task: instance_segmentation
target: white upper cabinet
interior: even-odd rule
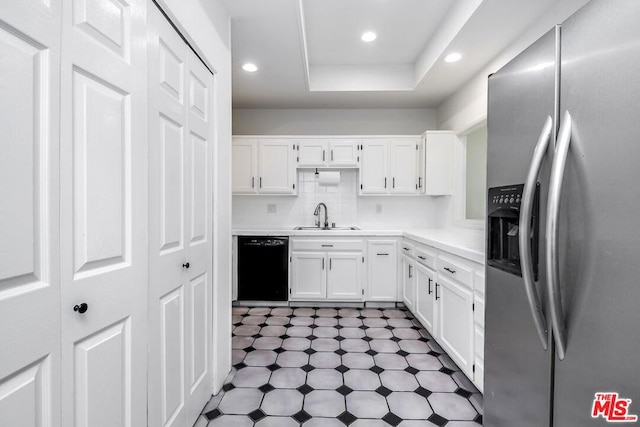
[[[388,146],[388,142],[384,140],[365,140],[362,145],[363,149],[362,154],[360,172],[361,194],[387,194],[387,190]]]
[[[386,137],[360,137],[356,139],[328,136],[310,136],[302,139],[298,137],[242,136],[233,138],[233,194],[268,194],[295,195],[296,168],[359,168],[360,187],[358,195],[451,195],[453,190],[453,173],[455,134],[450,131],[428,131],[421,137],[406,136]]]
[[[296,141],[297,149],[297,167],[325,167],[327,159],[327,141],[323,140],[302,140]]]
[[[428,131],[423,135],[425,155],[425,160],[424,193],[427,195],[451,195],[453,188],[453,160],[454,146],[456,135],[450,131]]]
[[[419,143],[415,140],[390,141],[390,168],[391,186],[390,193],[395,194],[416,194],[418,189],[417,182]]]
[[[259,192],[265,194],[295,194],[295,187],[294,146],[292,142],[288,140],[264,140],[259,142],[258,147]]]
[[[419,174],[421,168],[419,164],[421,160],[419,156],[421,141],[417,138],[397,138],[392,140],[380,139],[363,140],[361,153],[360,172],[360,195],[385,195],[389,194],[400,195],[412,195],[419,194],[418,188]]]
[[[359,157],[358,146],[360,141],[354,140],[335,139],[329,141],[329,165],[335,167],[357,167],[359,163]]]
[[[257,191],[256,183],[257,167],[257,142],[254,140],[234,140],[232,148],[232,177],[233,193],[238,194],[255,194]]]
[[[295,195],[297,191],[295,184],[296,173],[295,164],[297,152],[292,141],[285,139],[278,139],[262,140],[242,138],[234,138],[232,152],[232,188],[233,194],[270,194]]]
[[[297,166],[319,168],[323,167],[346,168],[358,167],[359,163],[359,154],[358,152],[359,140],[334,138],[332,139],[318,139],[298,140],[294,141],[297,152]]]

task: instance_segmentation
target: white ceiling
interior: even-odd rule
[[[226,0],[232,19],[233,108],[434,108],[477,73],[551,8],[575,0]],[[369,44],[360,41],[361,33],[369,30],[376,31],[379,39]],[[464,58],[457,63],[450,64],[443,61],[444,56],[453,51],[460,52]],[[260,69],[255,73],[247,73],[240,68],[244,62],[254,62]]]

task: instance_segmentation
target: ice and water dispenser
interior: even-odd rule
[[[496,187],[488,189],[488,199],[487,203],[488,209],[487,238],[488,242],[487,253],[487,261],[488,265],[515,275],[521,276],[519,241],[520,208],[524,184]],[[531,243],[534,278],[537,281],[538,269],[538,246],[539,224],[539,185],[537,183],[534,198],[531,233]]]

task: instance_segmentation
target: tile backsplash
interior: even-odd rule
[[[341,179],[338,185],[327,186],[319,185],[315,170],[306,169],[297,171],[298,196],[233,196],[233,228],[238,229],[265,228],[291,228],[295,226],[313,226],[315,218],[313,212],[319,202],[325,203],[328,209],[329,221],[337,226],[357,226],[363,228],[413,228],[446,226],[449,215],[450,197],[383,196],[357,196],[358,171],[354,169],[340,169]]]

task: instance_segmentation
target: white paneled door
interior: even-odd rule
[[[149,24],[149,207],[149,426],[170,426],[179,427],[193,425],[210,396],[212,388],[211,356],[212,330],[212,283],[211,232],[212,193],[211,189],[212,135],[211,102],[213,87],[213,76],[151,2],[148,6]]]
[[[0,132],[2,136],[0,160],[0,280],[0,426],[59,427],[60,387],[60,294],[59,257],[59,196],[57,183],[59,170],[59,140],[58,135],[60,20],[61,4],[58,0],[43,1],[2,0],[0,7]]]
[[[78,427],[146,426],[147,336],[147,192],[147,163],[146,0],[62,0],[61,108],[60,130],[61,264],[62,289],[61,308],[62,336],[62,425]]]

